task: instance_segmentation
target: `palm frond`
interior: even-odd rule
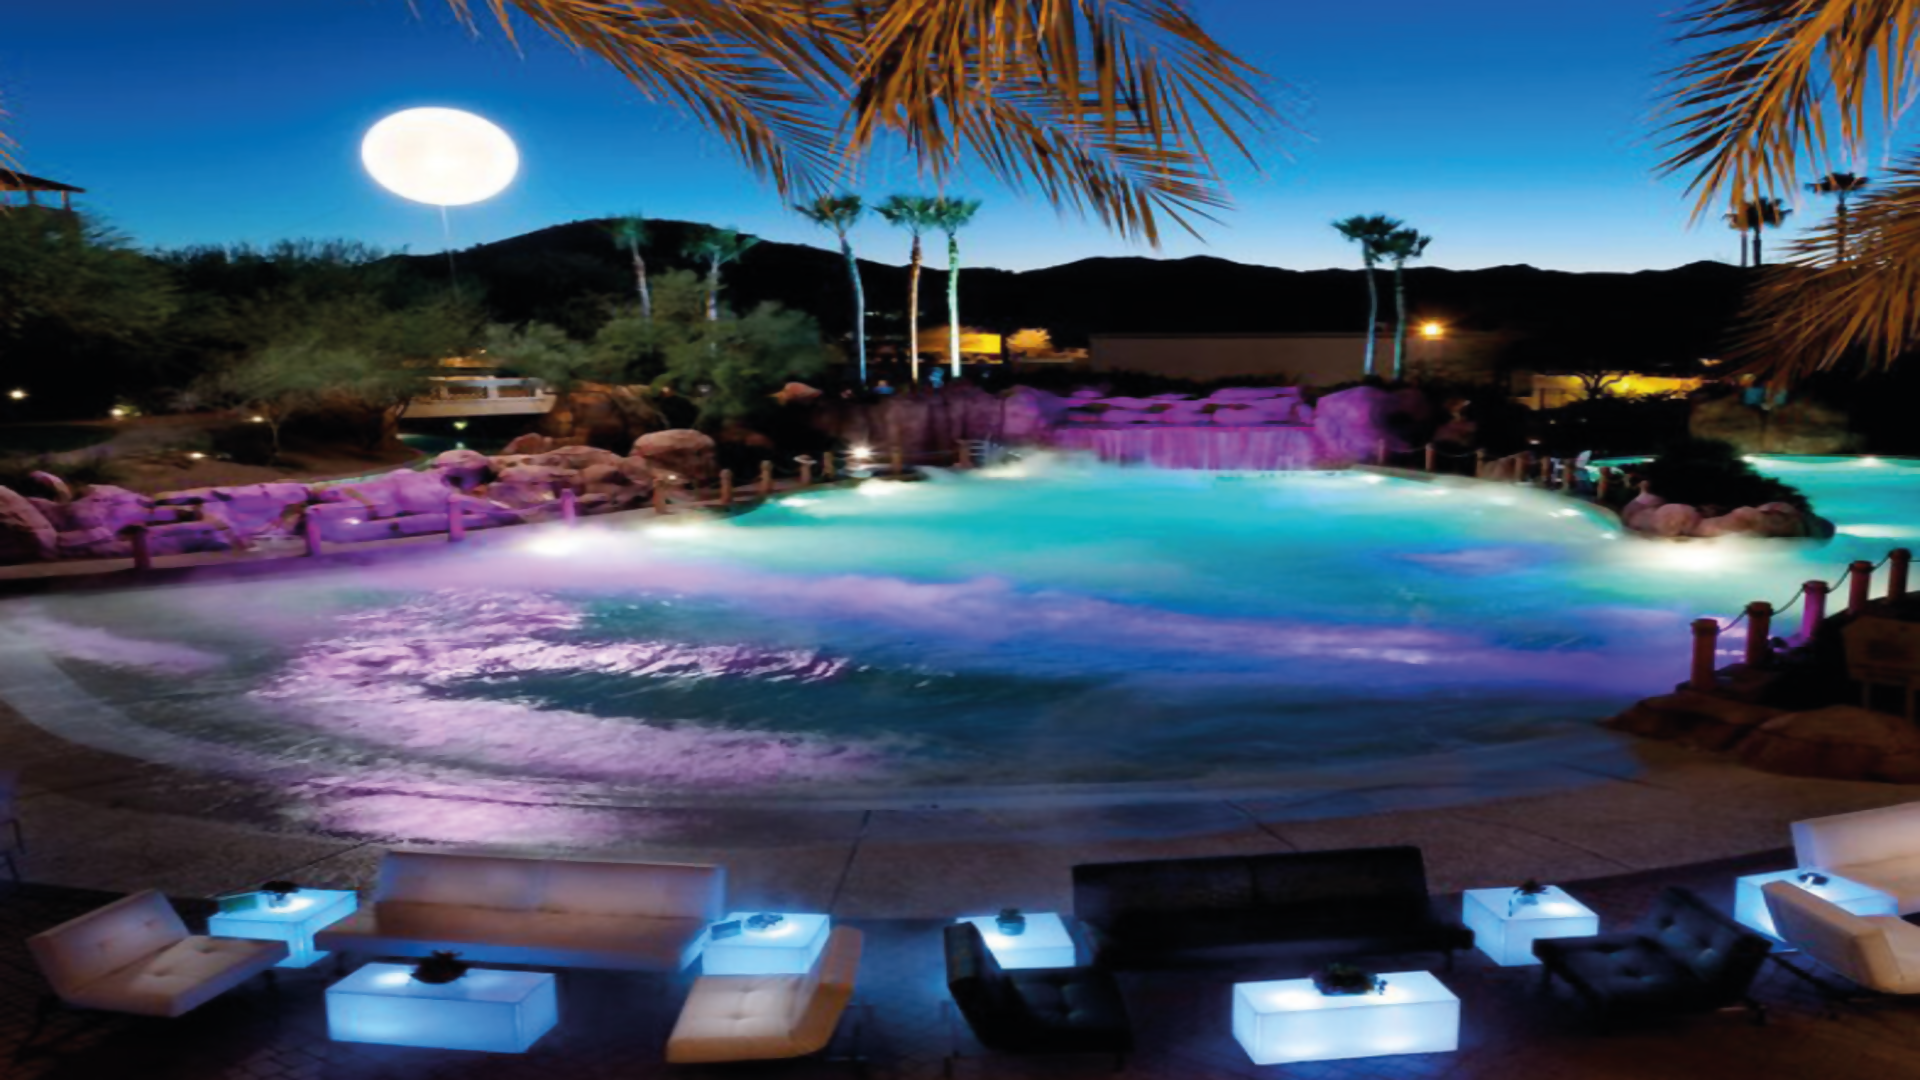
[[[1124,234],[1157,241],[1162,216],[1184,225],[1228,201],[1210,155],[1217,142],[1250,156],[1251,140],[1277,117],[1261,92],[1263,75],[1207,34],[1180,0],[446,0],[468,21],[483,6],[511,37],[517,17],[607,62],[650,96],[678,102],[728,142],[750,166],[770,177],[783,194],[821,190],[884,137],[899,137],[926,175],[938,182],[972,159],[1014,187],[1035,187],[1058,205],[1085,210]]]
[[[1845,236],[1846,258],[1835,258],[1843,241],[1837,219],[1829,218],[1789,245],[1787,259],[1767,272],[1748,301],[1744,328],[1731,353],[1750,370],[1781,384],[1815,372],[1857,364],[1867,368],[1888,366],[1920,345],[1920,154],[1909,154],[1854,202]]]
[[[1690,173],[1696,219],[1723,199],[1734,203],[1797,187],[1799,176],[1816,162],[1859,157],[1873,127],[1892,124],[1920,85],[1920,0],[1700,0],[1682,16],[1681,41],[1701,51],[1669,74],[1667,157],[1660,168],[1667,173]]]

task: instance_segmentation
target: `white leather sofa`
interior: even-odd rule
[[[1894,916],[1859,916],[1788,882],[1770,882],[1761,889],[1780,937],[1833,971],[1868,989],[1895,994],[1920,994],[1920,928]]]
[[[819,1052],[828,1046],[853,994],[862,946],[860,931],[836,927],[810,970],[805,975],[714,975],[697,978],[669,1039],[666,1054],[668,1063],[689,1064],[796,1058]]]
[[[349,954],[422,957],[435,950],[454,950],[466,961],[647,971],[674,971],[691,964],[704,944],[707,926],[725,915],[725,871],[719,866],[569,861],[435,853],[387,852],[381,862],[373,903],[315,935],[315,948]]]
[[[1798,865],[1837,874],[1893,896],[1900,914],[1920,913],[1920,802],[1895,806],[1796,822],[1791,827]]]
[[[26,944],[59,999],[76,1007],[167,1018],[179,1017],[254,976],[266,972],[290,955],[286,942],[189,935],[178,914],[162,894],[147,889],[31,937]]]

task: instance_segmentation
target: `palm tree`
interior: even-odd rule
[[[612,219],[606,227],[609,234],[616,246],[629,253],[634,273],[642,318],[650,321],[652,317],[652,304],[646,264],[641,249],[648,241],[648,228],[646,219],[637,213]]]
[[[1667,96],[1669,151],[1663,170],[1687,175],[1698,219],[1716,205],[1741,203],[1812,179],[1815,163],[1877,156],[1883,136],[1897,131],[1920,84],[1920,67],[1913,63],[1912,27],[1920,24],[1920,0],[1793,0],[1768,3],[1697,0],[1682,23],[1681,43],[1693,52],[1676,70]],[[1920,148],[1910,143],[1871,187],[1848,200],[1845,224],[1835,215],[1791,242],[1784,264],[1768,269],[1749,292],[1742,328],[1727,355],[1782,384],[1841,365],[1890,366],[1920,347],[1920,213]],[[1844,243],[1847,259],[1832,258]]]
[[[927,229],[938,227],[940,199],[926,196],[892,195],[875,209],[890,224],[909,230],[912,240],[910,256],[908,328],[908,348],[910,359],[911,381],[919,382],[919,289],[923,259],[922,236]]]
[[[718,300],[721,270],[726,265],[737,260],[759,242],[757,238],[730,228],[703,228],[690,237],[683,246],[683,254],[706,265],[707,298],[706,309],[708,322],[718,321]]]
[[[969,224],[981,208],[981,199],[955,199],[943,197],[937,201],[934,213],[935,225],[945,233],[948,243],[948,275],[947,282],[949,326],[949,353],[952,376],[957,380],[961,375],[961,331],[958,284],[960,271],[958,232]]]
[[[510,41],[530,25],[609,64],[650,98],[672,100],[722,139],[754,170],[771,178],[783,196],[823,191],[878,142],[907,149],[920,173],[938,184],[964,163],[977,163],[1002,182],[1035,187],[1055,205],[1090,213],[1123,235],[1157,243],[1162,220],[1187,228],[1228,202],[1211,151],[1220,144],[1251,161],[1255,139],[1276,121],[1258,70],[1209,35],[1182,0],[1111,0],[1035,3],[1000,0],[531,0],[444,0],[469,25],[490,14]]]
[[[843,194],[838,196],[820,196],[810,202],[795,204],[794,209],[815,224],[833,231],[838,238],[842,254],[846,261],[853,291],[854,309],[854,333],[860,383],[864,386],[867,382],[867,358],[864,290],[856,256],[849,237],[850,231],[863,218],[866,208],[860,196],[853,194]]]
[[[1397,317],[1395,339],[1393,377],[1396,381],[1403,376],[1407,321],[1406,294],[1404,278],[1405,265],[1409,260],[1420,258],[1432,239],[1412,228],[1401,228],[1395,230],[1378,244],[1378,255],[1392,264],[1395,284]]]
[[[1780,227],[1793,211],[1785,207],[1781,199],[1769,196],[1763,196],[1752,200],[1743,201],[1724,216],[1730,227],[1742,232],[1751,234],[1752,266],[1763,266],[1762,229]],[[1747,266],[1745,246],[1743,242],[1742,266]]]
[[[1848,199],[1851,194],[1864,189],[1870,184],[1869,178],[1851,173],[1832,172],[1805,186],[1810,193],[1835,196],[1837,204],[1836,217],[1837,257],[1843,261],[1847,255],[1846,249],[1849,229],[1848,210]]]
[[[1364,375],[1374,375],[1379,299],[1375,270],[1380,254],[1380,245],[1403,226],[1400,220],[1383,215],[1357,215],[1333,222],[1332,227],[1346,239],[1360,245],[1369,293],[1369,311],[1365,349]]]

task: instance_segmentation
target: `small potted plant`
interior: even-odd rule
[[[784,921],[784,916],[777,913],[766,913],[762,912],[749,917],[746,921],[746,926],[748,930],[761,933],[771,932]]]
[[[1515,889],[1510,899],[1509,914],[1511,915],[1523,907],[1536,906],[1540,903],[1542,896],[1551,888],[1530,877]]]
[[[300,891],[301,886],[294,882],[285,880],[274,880],[263,883],[258,891],[265,895],[267,907],[271,909],[284,908],[293,894]]]
[[[1010,937],[1022,935],[1026,927],[1026,918],[1017,907],[1009,907],[1001,910],[995,918],[996,926],[1000,934]]]
[[[1356,966],[1342,963],[1333,963],[1311,975],[1313,984],[1321,994],[1329,996],[1349,996],[1385,992],[1386,982],[1370,972]]]
[[[458,980],[468,973],[470,965],[459,960],[459,953],[454,951],[432,951],[429,956],[416,964],[411,974],[413,980],[424,984],[437,985],[449,984]]]

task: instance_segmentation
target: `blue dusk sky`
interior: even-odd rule
[[[378,189],[358,166],[359,137],[383,114],[435,104],[478,111],[513,133],[524,157],[522,176],[497,200],[452,212],[456,245],[494,240],[569,220],[628,212],[736,226],[775,240],[822,243],[825,237],[795,217],[717,141],[668,106],[647,102],[607,68],[535,37],[517,53],[490,27],[476,39],[437,0],[257,0],[20,4],[0,35],[0,97],[25,170],[89,188],[84,203],[146,247],[270,241],[291,237],[348,237],[391,249],[433,252],[444,247],[437,214]],[[1565,270],[1634,270],[1737,257],[1737,236],[1715,220],[1692,226],[1681,182],[1652,175],[1659,152],[1653,113],[1660,72],[1674,61],[1666,16],[1681,0],[1306,2],[1302,0],[1197,0],[1195,7],[1214,33],[1285,84],[1304,136],[1274,141],[1255,166],[1227,163],[1235,206],[1198,241],[1171,234],[1161,255],[1203,254],[1304,270],[1355,263],[1327,222],[1352,213],[1389,212],[1435,236],[1428,262],[1461,269],[1518,263]],[[973,171],[952,186],[988,203],[969,238],[969,263],[1027,269],[1098,255],[1149,253],[1040,202],[1002,189]],[[899,162],[874,162],[862,187],[874,196],[918,186]],[[873,223],[856,237],[865,255],[903,262],[904,240]]]

